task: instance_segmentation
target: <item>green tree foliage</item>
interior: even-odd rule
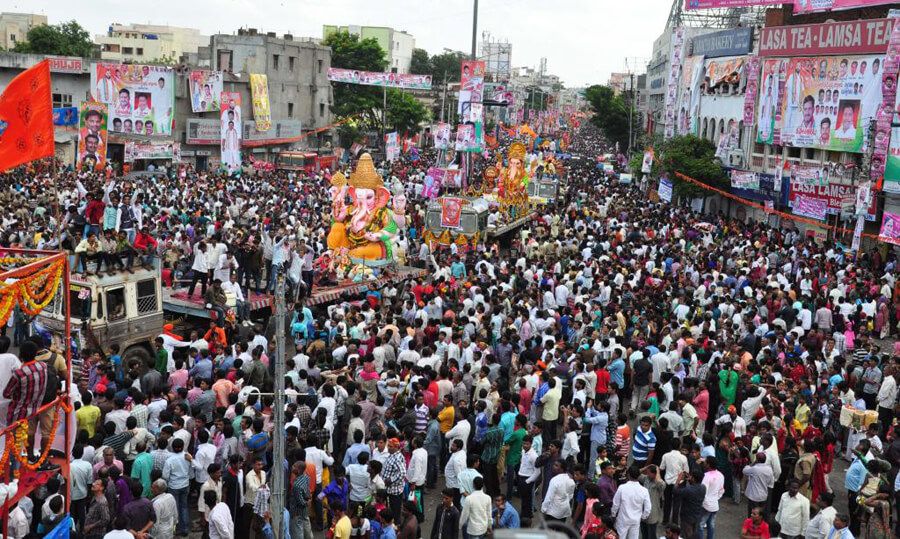
[[[60,55],[68,56],[89,57],[93,55],[94,46],[89,32],[80,26],[75,20],[55,25],[42,25],[31,28],[26,35],[27,41],[17,43],[14,51],[24,53]]]
[[[388,89],[387,94],[387,116],[386,120],[391,129],[400,133],[406,133],[418,130],[419,125],[429,119],[429,113],[423,104],[410,94],[398,89]]]
[[[423,49],[417,48],[413,50],[410,66],[410,73],[414,74],[431,75],[433,72],[433,65],[427,51]]]
[[[365,71],[385,71],[387,64],[385,52],[374,38],[360,40],[358,36],[345,31],[330,34],[322,43],[332,48],[332,67]],[[333,83],[334,103],[330,110],[337,116],[341,118],[360,114],[368,126],[374,126],[380,123],[380,115],[375,112],[382,107],[382,89],[354,84]]]
[[[675,192],[677,196],[693,197],[709,195],[709,191],[699,187],[695,184],[681,180],[676,176],[677,172],[718,188],[727,189],[729,186],[725,172],[720,162],[715,156],[716,146],[709,140],[692,135],[685,135],[671,138],[663,143],[661,147],[656,149],[656,160],[659,164],[660,170],[668,175],[675,185]],[[654,165],[654,171],[658,170]]]
[[[610,142],[618,142],[620,147],[624,151],[628,144],[629,124],[629,103],[622,94],[616,95],[612,88],[602,85],[592,85],[585,90],[585,96],[592,109],[594,115],[591,120],[602,132]],[[632,118],[632,130],[639,130],[639,125],[636,113]]]
[[[430,57],[432,69],[431,73],[434,84],[441,84],[446,73],[446,82],[459,82],[461,73],[461,62],[469,57],[462,52],[445,52],[441,54]]]

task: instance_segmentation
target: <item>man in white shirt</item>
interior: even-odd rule
[[[237,315],[240,320],[245,321],[249,320],[250,311],[248,303],[237,280],[237,274],[232,272],[229,279],[222,284],[222,289],[228,294],[234,295],[236,302],[235,310]]]
[[[551,478],[547,486],[546,492],[541,506],[541,510],[544,514],[545,519],[549,519],[564,522],[571,516],[571,504],[575,489],[575,482],[567,472],[566,461],[558,460],[553,465],[553,471],[556,475]]]
[[[775,519],[781,526],[781,537],[797,537],[801,536],[805,533],[809,519],[809,500],[798,491],[800,487],[799,482],[795,480],[791,480],[788,484],[788,492],[782,494]]]
[[[159,479],[151,484],[152,501],[153,507],[156,517],[154,524],[150,531],[150,535],[156,539],[173,539],[178,518],[177,504],[173,495],[167,492],[167,484],[164,479]]]
[[[882,427],[882,435],[886,437],[887,431],[892,423],[894,415],[893,411],[898,398],[898,380],[900,380],[900,373],[895,373],[891,376],[885,376],[882,382],[879,390],[876,396],[878,416],[879,422]]]
[[[717,470],[717,462],[715,457],[707,457],[705,462],[706,470],[701,484],[706,487],[706,491],[704,499],[702,503],[703,513],[699,524],[700,536],[705,536],[714,537],[715,533],[715,520],[719,507],[719,501],[724,494],[724,475]]]
[[[833,525],[836,515],[836,510],[833,506],[834,494],[829,492],[824,492],[819,494],[816,504],[819,510],[814,517],[810,519],[806,527],[805,535],[805,539],[826,539]]]
[[[450,444],[450,456],[445,467],[444,471],[447,489],[455,489],[455,504],[459,505],[460,497],[460,487],[459,474],[466,470],[466,453],[463,447],[463,441],[460,439],[455,439]]]
[[[413,451],[407,469],[406,476],[410,491],[411,492],[419,490],[420,494],[419,500],[425,494],[421,492],[426,480],[428,455],[423,446],[423,439],[417,435],[412,440]]]
[[[211,491],[207,491],[204,495],[206,504],[213,507],[209,514],[209,535],[210,539],[230,539],[234,538],[234,524],[230,510],[224,502],[218,501],[215,493]]]
[[[617,488],[613,500],[611,512],[616,519],[616,530],[620,539],[638,539],[641,521],[649,518],[652,507],[652,502],[648,490],[638,482],[642,471],[636,466],[632,465],[628,470],[628,481]]]
[[[483,478],[477,476],[473,481],[474,491],[465,498],[459,520],[460,529],[464,531],[469,539],[483,539],[491,529],[492,525],[491,511],[492,509],[492,501],[490,496],[483,492],[484,482]]]
[[[660,468],[665,483],[663,517],[663,522],[672,522],[671,516],[673,505],[673,497],[674,487],[678,481],[680,474],[683,473],[688,474],[690,470],[686,455],[681,452],[681,439],[676,438],[672,440],[672,450],[664,454],[661,459]]]

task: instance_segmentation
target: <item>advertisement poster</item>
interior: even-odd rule
[[[256,123],[256,130],[260,132],[267,132],[271,127],[271,116],[269,94],[266,74],[250,74],[250,81],[251,95],[254,119]]]
[[[437,149],[445,150],[450,147],[451,127],[449,123],[439,123],[434,132],[434,147]]]
[[[673,183],[669,179],[664,177],[660,179],[658,191],[658,195],[660,199],[670,204],[673,196]]]
[[[738,84],[744,68],[745,60],[743,56],[738,58],[710,60],[705,61],[705,80],[707,88],[712,88],[722,84]]]
[[[685,60],[682,69],[680,84],[680,92],[678,110],[678,126],[677,131],[680,136],[697,132],[697,119],[699,115],[700,96],[704,73],[703,66],[704,56],[694,56]]]
[[[724,133],[721,134],[718,143],[717,150],[715,156],[724,162],[726,161],[730,152],[737,148],[739,136],[739,127],[737,121],[731,118]]]
[[[837,215],[841,213],[842,206],[845,200],[851,201],[851,205],[856,201],[856,186],[831,183],[821,186],[808,185],[792,180],[790,184],[790,191],[788,197],[788,205],[793,208],[799,196],[806,199],[816,199],[825,201],[827,215]],[[876,202],[874,196],[866,214],[866,221],[874,221],[876,212]]]
[[[166,67],[131,64],[97,63],[92,66],[91,75],[92,96],[94,100],[108,105],[109,130],[113,132],[140,135],[171,135],[173,130],[174,116],[174,70]]]
[[[884,60],[882,82],[882,98],[876,118],[874,147],[872,150],[870,170],[870,180],[877,183],[882,177],[886,179],[888,159],[892,154],[891,150],[893,135],[892,123],[895,119],[897,94],[897,77],[900,70],[900,23],[894,26]]]
[[[822,186],[827,185],[828,181],[827,176],[821,167],[794,165],[792,168],[792,177],[795,182],[810,186]]]
[[[892,127],[889,148],[884,175],[883,190],[889,193],[900,193],[900,127]]]
[[[400,154],[400,149],[399,136],[397,132],[393,132],[385,135],[386,157],[388,161],[392,161],[398,158]]]
[[[431,75],[402,74],[386,72],[373,72],[334,68],[328,68],[328,80],[334,82],[404,89],[419,89],[430,90],[432,85]]]
[[[220,120],[200,118],[189,118],[186,122],[186,140],[187,144],[198,145],[219,145],[221,140],[221,124]]]
[[[189,89],[191,97],[192,108],[192,112],[213,112],[220,110],[219,97],[223,90],[223,79],[222,72],[218,71],[200,70],[192,70],[189,75]]]
[[[105,163],[108,138],[107,126],[108,118],[108,108],[106,103],[84,101],[81,105],[80,111],[78,153],[77,151],[76,169],[81,170],[95,170],[102,169]]]
[[[655,155],[654,148],[650,148],[645,150],[642,163],[641,171],[645,174],[650,174],[652,171],[652,167]]]
[[[220,97],[221,108],[220,112],[221,162],[230,171],[237,169],[241,164],[241,157],[240,148],[242,136],[242,106],[240,92],[221,92]]]
[[[467,121],[478,123],[483,122],[483,104],[474,102],[470,104],[468,117]]]
[[[803,216],[819,220],[825,220],[828,207],[828,201],[823,199],[807,197],[802,195],[798,195],[793,202],[792,208],[795,215]]]
[[[900,245],[900,214],[884,211],[883,213],[881,229],[879,235],[879,240],[896,245]]]
[[[757,143],[773,144],[775,140],[776,128],[781,119],[780,108],[780,94],[782,86],[782,81],[787,61],[779,59],[768,59],[763,62],[760,78],[761,82],[759,98],[757,129]]]
[[[486,83],[484,86],[484,101],[490,101],[495,104],[504,105],[511,107],[515,105],[515,98],[513,92],[508,89],[505,85],[497,83]]]
[[[681,67],[685,48],[684,31],[684,27],[678,27],[673,30],[671,45],[672,43],[672,51],[665,98],[664,121],[664,138],[668,139],[674,136],[676,132],[676,104]]]
[[[485,65],[485,61],[470,60],[461,62],[461,71],[458,114],[463,114],[468,108],[464,103],[483,102],[484,83]]]
[[[880,56],[859,56],[839,57],[792,58],[787,60],[785,83],[785,93],[780,106],[781,118],[780,132],[782,144],[797,147],[817,148],[835,151],[862,152],[867,125],[882,103],[882,61]]]
[[[753,172],[747,171],[731,170],[731,187],[739,189],[750,189],[755,190],[759,189],[759,176]]]
[[[856,19],[847,21],[785,26],[767,26],[760,29],[759,48],[759,55],[766,57],[792,57],[825,55],[884,54],[889,41],[894,19]]]
[[[464,199],[453,197],[445,197],[441,199],[441,226],[445,228],[459,228],[461,220],[462,208],[467,201]]]
[[[174,162],[181,162],[181,156],[180,143],[176,142],[149,142],[145,143],[129,141],[125,145],[124,161],[127,162],[144,159],[162,159],[171,160]]]
[[[718,8],[741,7],[764,5],[769,5],[774,2],[771,0],[690,0],[685,0],[685,10],[692,10]]]
[[[748,56],[746,67],[746,72],[747,76],[746,81],[743,111],[743,122],[745,126],[750,126],[755,123],[756,115],[756,102],[759,91],[760,73],[760,61],[759,57],[755,55]]]
[[[78,107],[61,107],[61,108],[52,108],[53,120],[53,125],[60,126],[76,126],[79,122]]]
[[[888,0],[795,0],[793,9],[795,14],[808,13],[820,11],[835,11],[852,9],[895,3]]]
[[[478,151],[475,129],[475,126],[470,124],[460,124],[457,129],[455,150],[460,151]]]

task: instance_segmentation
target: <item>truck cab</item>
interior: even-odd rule
[[[161,289],[161,278],[159,268],[145,269],[137,265],[131,273],[122,271],[109,275],[71,275],[68,298],[71,303],[72,333],[81,348],[103,348],[104,353],[109,353],[109,345],[118,344],[125,364],[132,359],[150,360],[152,356],[151,341],[161,334],[164,322]],[[36,322],[55,336],[63,335],[65,328],[65,313],[59,293],[49,306],[38,315]]]

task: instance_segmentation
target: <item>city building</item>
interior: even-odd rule
[[[349,25],[345,26],[323,25],[323,39],[336,32],[345,31],[351,34],[356,35],[363,39],[374,38],[386,53],[386,58],[388,62],[388,70],[397,73],[409,73],[412,56],[415,46],[415,37],[406,32],[388,27]]]
[[[157,25],[135,24],[126,25],[115,23],[110,25],[106,34],[95,36],[95,42],[99,46],[101,59],[107,61],[128,61],[136,63],[162,62],[165,58],[174,62],[184,54],[194,53],[209,40],[208,36],[203,36],[198,29]]]
[[[48,18],[44,15],[24,13],[16,13],[4,12],[0,14],[0,46],[7,50],[12,50],[18,43],[27,41],[27,32],[34,27],[48,24]]]
[[[631,88],[633,73],[614,73],[616,72],[610,74],[607,85],[613,89],[616,95],[619,95],[626,91],[630,90]]]

